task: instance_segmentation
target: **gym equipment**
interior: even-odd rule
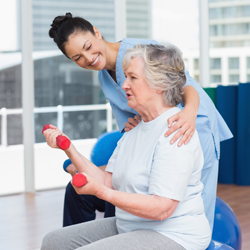
[[[239,223],[233,211],[229,206],[228,204],[218,197],[216,197],[215,217],[214,218],[214,227],[212,235],[212,240],[222,243],[223,243],[231,247],[235,250],[241,250],[242,239],[241,235],[241,231]]]
[[[227,245],[223,244],[222,244],[218,242],[214,241],[211,241],[210,245],[209,246],[206,250],[235,250]]]
[[[91,152],[91,162],[95,164],[95,165],[99,167],[100,166],[107,165],[108,162],[113,153],[117,145],[118,140],[119,141],[123,134],[121,133],[117,130],[114,130],[110,132],[107,132],[98,137],[98,139]]]
[[[69,148],[71,142],[70,141],[67,137],[63,136],[59,136],[56,138],[56,142],[57,146],[63,150],[65,150]],[[51,124],[46,124],[43,128],[42,133],[46,130],[50,128],[49,125]]]
[[[68,159],[64,161],[63,166],[64,171],[68,173],[68,171],[66,170],[69,165],[73,163],[70,161],[72,160]]]
[[[80,188],[84,186],[85,184],[86,186],[87,180],[86,176],[80,173],[78,173],[74,175],[72,179],[72,184],[77,187]]]

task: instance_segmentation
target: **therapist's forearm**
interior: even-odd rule
[[[199,97],[199,95],[195,88],[192,86],[187,86],[183,88],[184,92],[183,100],[184,108],[184,109],[188,109],[191,110],[197,114],[198,112],[200,102]]]
[[[107,189],[103,190],[98,198],[105,200],[111,203],[115,206],[127,212],[132,214],[146,219],[157,220],[163,220],[169,217],[174,211],[178,204],[178,201],[176,201],[154,195],[147,195],[131,193],[127,193],[106,188]]]

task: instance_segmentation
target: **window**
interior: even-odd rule
[[[211,75],[210,78],[210,82],[213,83],[221,83],[221,75]]]
[[[242,6],[242,16],[245,17],[249,17],[250,15],[250,5],[246,6]]]
[[[210,28],[210,36],[218,36],[218,25],[211,25]]]
[[[7,1],[7,3],[0,1],[0,8],[3,13],[8,13],[9,18],[7,26],[4,22],[5,15],[0,16],[0,29],[9,39],[1,39],[0,44],[0,109],[5,108],[5,112],[0,114],[0,145],[1,149],[0,154],[1,163],[0,172],[0,195],[3,195],[12,193],[16,193],[24,191],[24,177],[23,156],[23,152],[19,145],[23,143],[22,129],[22,115],[18,113],[22,105],[22,87],[21,60],[22,54],[20,51],[20,46],[21,42],[18,34],[20,21],[18,17],[19,11],[17,7],[17,1]],[[9,180],[14,180],[13,185],[8,184]],[[14,112],[12,114],[8,112]],[[12,147],[6,147],[10,145]]]
[[[221,69],[221,58],[211,58],[210,61],[210,69]]]
[[[196,82],[199,82],[199,75],[194,75],[194,78]]]
[[[250,57],[247,57],[247,69],[250,69]]]
[[[194,59],[194,69],[197,70],[199,69],[199,59]]]
[[[239,69],[239,58],[228,58],[228,61],[229,69]]]
[[[231,83],[235,83],[239,82],[239,74],[229,74],[229,82]]]
[[[219,10],[221,9],[217,8],[210,8],[209,11],[209,18],[212,19],[218,19],[219,17]]]
[[[226,18],[232,18],[236,16],[237,11],[237,7],[231,6],[233,7],[228,7],[222,8],[223,17]]]

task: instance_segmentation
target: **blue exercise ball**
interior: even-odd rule
[[[215,215],[214,220],[214,227],[212,236],[212,240],[225,244],[231,247],[236,250],[241,250],[242,239],[240,226],[238,221],[233,211],[229,206],[228,204],[218,197],[216,199]]]
[[[220,243],[215,241],[211,241],[211,242],[209,246],[206,250],[234,250],[234,249],[227,245],[223,244]]]
[[[119,141],[123,134],[121,133],[117,130],[114,130],[110,132],[107,132],[98,137],[97,141],[93,148],[91,152],[91,160],[97,167],[102,166],[107,164],[115,149],[117,145],[118,140]]]

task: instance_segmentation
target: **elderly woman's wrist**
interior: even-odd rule
[[[112,190],[104,185],[102,185],[98,190],[96,194],[96,196],[100,199],[110,202],[111,195],[110,191]]]
[[[64,150],[67,156],[70,158],[73,156],[71,155],[75,155],[73,154],[77,151],[76,150],[72,142],[71,143],[68,149]]]

